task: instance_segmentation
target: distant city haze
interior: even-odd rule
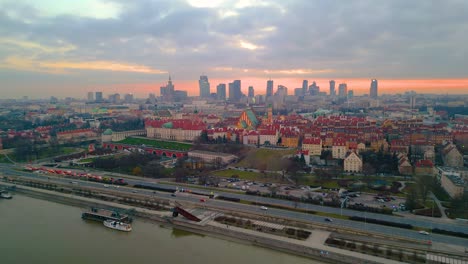
[[[337,86],[343,82],[356,95],[369,94],[370,80],[378,79],[378,94],[397,93],[412,90],[418,93],[468,94],[468,37],[466,33],[468,1],[447,0],[443,1],[407,0],[382,1],[377,4],[370,0],[340,1],[305,0],[266,0],[258,1],[236,0],[180,0],[136,1],[102,0],[64,1],[0,0],[0,93],[0,98],[46,98],[50,96],[84,98],[88,91],[102,91],[106,93],[131,93],[140,98],[152,93],[159,94],[159,90],[171,74],[176,90],[186,90],[190,96],[199,96],[199,76],[207,76],[210,84],[210,92],[215,93],[218,84],[242,80],[242,93],[247,94],[248,87],[253,86],[256,94],[265,94],[267,79],[274,79],[274,91],[280,85],[287,86],[290,96],[296,88],[302,87],[302,80],[316,81],[322,92],[329,92],[328,80],[335,80]]]
[[[32,86],[17,86],[13,89],[2,91],[0,98],[4,99],[11,98],[20,98],[23,96],[27,96],[32,99],[36,98],[48,98],[53,95],[62,98],[69,97],[82,98],[86,97],[87,92],[102,91],[105,96],[115,93],[125,94],[126,93],[131,93],[137,98],[147,98],[151,92],[159,96],[160,91],[159,87],[167,84],[167,79],[160,82],[148,83],[129,83],[102,85],[76,85],[72,84],[54,85],[43,85],[39,84]],[[407,91],[414,91],[418,93],[449,94],[468,94],[468,79],[444,79],[422,80],[390,80],[378,79],[379,83],[379,95],[386,94],[390,94],[403,93]],[[355,95],[360,95],[369,94],[371,79],[342,79],[334,78],[337,84],[343,82],[348,83],[348,89],[354,90]],[[268,79],[256,78],[248,78],[242,79],[242,93],[247,94],[249,86],[253,86],[255,90],[255,94],[265,94],[266,90],[266,83]],[[176,89],[188,91],[189,96],[199,96],[198,78],[191,81],[172,79]],[[303,79],[291,79],[280,78],[274,79],[274,90],[276,91],[278,85],[285,85],[289,90],[289,95],[293,95],[293,89],[301,87]],[[320,87],[320,91],[329,94],[329,79],[308,79],[310,83],[315,80]],[[210,79],[211,88],[210,93],[216,93],[216,86],[220,83],[228,84],[235,79]]]

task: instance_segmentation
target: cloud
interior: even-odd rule
[[[457,0],[437,1],[416,0],[412,1],[402,0],[385,1],[363,0],[350,1],[344,0],[331,1],[313,0],[228,0],[224,1],[146,0],[135,1],[117,0],[106,0],[72,1],[78,10],[90,9],[93,3],[110,5],[116,7],[112,15],[102,16],[69,12],[70,8],[56,7],[54,13],[44,13],[53,1],[0,1],[0,60],[19,71],[36,67],[45,73],[70,72],[87,69],[88,74],[94,71],[98,72],[99,80],[109,78],[112,72],[131,72],[124,78],[139,83],[144,77],[141,73],[156,73],[154,80],[164,81],[165,77],[158,74],[166,71],[180,79],[196,80],[201,73],[218,78],[240,79],[244,76],[261,75],[267,70],[270,77],[281,76],[320,76],[324,78],[467,78],[468,59],[468,34],[468,1]]]
[[[63,44],[58,42],[59,46],[49,46],[34,42],[27,41],[14,39],[4,38],[0,38],[0,47],[2,46],[6,46],[13,47],[17,49],[19,48],[34,51],[45,53],[65,53],[73,50],[77,48],[76,47],[70,44],[62,45]]]
[[[233,74],[238,74],[247,73],[251,76],[260,77],[264,77],[265,75],[282,77],[285,76],[299,76],[297,77],[306,76],[319,76],[324,74],[333,73],[336,71],[332,69],[267,69],[245,68],[219,67],[215,67],[210,70],[216,72],[229,72]]]
[[[68,70],[103,71],[128,72],[134,73],[155,74],[164,74],[168,72],[156,69],[155,69],[142,65],[131,64],[109,61],[83,61],[79,62],[61,61],[39,61],[29,58],[10,56],[5,59],[0,65],[0,68],[4,68],[29,71],[34,71],[48,73],[61,73],[59,74],[69,73]]]

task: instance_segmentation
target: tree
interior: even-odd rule
[[[174,171],[175,181],[178,182],[186,182],[187,178],[188,171],[185,169],[181,167],[176,167]]]
[[[213,161],[213,167],[216,169],[218,169],[222,167],[222,158],[220,157],[216,157]]]
[[[132,174],[136,176],[141,176],[142,174],[142,170],[141,168],[137,166],[138,167],[134,167],[132,171]]]
[[[160,165],[159,161],[154,160],[147,163],[142,169],[142,175],[146,177],[155,178],[159,178],[164,176],[163,169],[164,168]]]
[[[423,202],[424,205],[430,192],[433,188],[434,184],[434,179],[436,179],[432,176],[420,176],[416,178],[416,185],[418,189],[420,196]]]
[[[270,196],[275,196],[277,192],[278,188],[279,187],[274,184],[273,184],[269,186],[268,189],[270,192]]]
[[[405,205],[408,210],[412,210],[416,208],[418,205],[418,194],[414,186],[410,188],[408,193],[407,194],[406,201]]]
[[[300,162],[303,166],[307,164],[306,163],[305,158],[303,153],[301,153],[300,160],[299,159]]]
[[[332,176],[327,170],[321,169],[315,169],[314,172],[318,179],[324,181],[322,180],[327,180],[332,178]]]
[[[369,163],[364,163],[363,166],[362,170],[365,177],[367,178],[367,176],[375,174],[375,170],[374,166],[373,166]]]
[[[201,133],[200,138],[200,142],[203,143],[208,143],[209,141],[208,134],[206,130],[203,130]]]
[[[342,163],[340,167],[340,165],[335,165],[331,167],[330,172],[335,178],[338,178],[339,175],[343,175],[343,168]]]
[[[334,159],[333,158],[333,156],[331,151],[329,150],[323,150],[321,153],[320,158],[321,160],[325,160],[325,164],[328,165],[328,160]]]

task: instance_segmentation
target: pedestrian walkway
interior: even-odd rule
[[[312,234],[307,240],[301,240],[279,236],[248,229],[232,226],[227,226],[223,224],[219,223],[215,221],[211,221],[206,224],[213,226],[215,226],[219,228],[230,229],[230,231],[234,231],[238,232],[271,239],[285,242],[289,243],[308,247],[314,249],[320,250],[320,251],[324,258],[333,254],[338,254],[352,257],[362,259],[364,263],[364,261],[369,261],[375,263],[397,264],[401,262],[384,258],[368,255],[357,252],[350,251],[342,249],[331,247],[324,244],[326,240],[331,233],[327,231],[315,230],[311,230]]]

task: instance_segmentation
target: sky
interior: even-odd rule
[[[267,79],[273,79],[276,86],[280,84],[288,87],[291,94],[295,88],[301,87],[302,80],[316,81],[323,91],[328,92],[328,80],[333,79],[338,83],[345,82],[357,95],[368,93],[371,79],[379,79],[379,93],[398,93],[411,90],[421,93],[468,94],[468,0],[429,1],[425,0],[337,0],[333,1],[313,0],[82,0],[0,0],[0,98],[46,98],[52,96],[85,98],[88,91],[102,91],[106,93],[132,93],[139,97],[145,97],[150,93],[159,94],[159,87],[165,84],[170,74],[176,89],[188,90],[190,95],[199,95],[198,80],[200,75],[208,75],[213,93],[218,83],[227,83],[237,79],[242,80],[242,90],[246,93],[248,86],[253,85],[257,93],[264,93]]]

